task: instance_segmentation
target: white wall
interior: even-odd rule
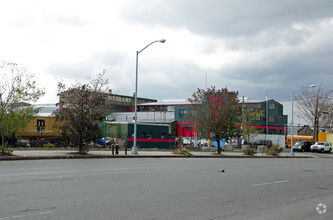
[[[285,136],[283,135],[269,135],[269,133],[266,137],[266,140],[271,140],[274,145],[279,145],[284,148],[285,146]],[[257,140],[265,140],[265,134],[258,134],[257,136],[250,138],[250,142],[252,142],[252,143]]]
[[[173,112],[137,112],[137,121],[140,122],[160,123],[169,123],[174,121],[175,119],[175,113]],[[114,112],[116,113],[112,113],[106,117],[109,120],[114,120],[117,122],[134,122],[134,117],[135,113],[133,112]]]

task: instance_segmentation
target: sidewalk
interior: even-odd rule
[[[295,153],[294,156],[289,156],[289,151],[283,151],[279,157],[274,157],[265,154],[259,153],[252,156],[245,155],[241,152],[224,152],[220,155],[215,152],[198,151],[190,152],[194,155],[192,156],[173,154],[172,151],[149,151],[145,150],[139,151],[138,155],[133,155],[129,149],[126,156],[124,151],[119,151],[118,155],[114,154],[113,156],[111,150],[105,150],[91,151],[86,155],[78,155],[77,151],[69,150],[14,150],[13,155],[15,156],[7,157],[0,157],[0,160],[19,160],[50,159],[89,158],[171,158],[169,157],[178,158],[186,158],[190,157],[197,158],[317,158],[317,156],[313,154],[312,155],[301,153]]]

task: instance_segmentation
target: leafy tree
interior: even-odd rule
[[[217,141],[218,147],[218,153],[221,154],[220,139],[227,139],[234,136],[236,131],[235,122],[240,115],[241,110],[238,104],[238,92],[229,92],[227,88],[219,90],[215,89],[215,87],[211,87],[206,89],[208,90],[199,89],[195,92],[189,100],[191,104],[190,109],[188,116],[188,121],[195,123],[197,130],[202,133],[208,134],[213,133],[213,139]]]
[[[320,86],[316,89],[312,89],[308,87],[304,87],[301,91],[299,96],[295,97],[299,107],[300,117],[306,120],[309,124],[313,124],[315,131],[313,135],[314,143],[318,138],[319,122],[325,117],[325,113],[330,113],[332,106],[332,98],[333,90],[326,90]],[[316,138],[315,133],[318,133]]]
[[[2,151],[4,154],[5,148],[5,138],[11,137],[14,134],[19,130],[25,127],[28,122],[33,118],[34,113],[33,109],[31,105],[25,106],[22,102],[34,102],[38,100],[44,94],[44,90],[37,87],[34,79],[34,75],[28,72],[26,68],[21,65],[15,63],[7,62],[0,62],[0,74],[2,78],[0,82],[0,126]]]
[[[100,134],[101,130],[99,126],[99,122],[103,121],[107,113],[108,109],[107,101],[109,96],[107,86],[108,80],[103,79],[105,72],[99,74],[97,79],[90,79],[90,83],[83,84],[78,82],[70,87],[68,89],[65,84],[60,82],[58,84],[59,103],[60,107],[55,113],[56,123],[65,142],[78,148],[80,154],[86,153],[87,148],[84,147],[92,141],[96,141]]]
[[[263,111],[251,111],[243,110],[242,113],[242,123],[241,121],[242,130],[240,134],[246,137],[247,142],[249,145],[250,137],[251,135],[255,136],[259,134],[260,132],[260,130],[256,128],[255,128],[254,124],[256,119],[262,117],[263,115]]]

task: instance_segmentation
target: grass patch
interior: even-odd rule
[[[44,143],[43,147],[48,149],[56,147],[54,146],[56,145],[49,143],[45,144]]]

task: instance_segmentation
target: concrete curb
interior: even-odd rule
[[[266,158],[267,159],[291,158],[297,158],[302,159],[311,158],[315,158],[317,157],[307,156],[296,156],[298,157],[290,156],[280,156],[276,157],[272,156],[259,156],[237,155],[225,155],[221,154],[223,155],[194,155],[190,156],[186,155],[77,155],[55,156],[2,156],[0,157],[0,161],[26,160],[36,160],[59,159],[91,159],[120,158],[243,158],[262,159]]]

